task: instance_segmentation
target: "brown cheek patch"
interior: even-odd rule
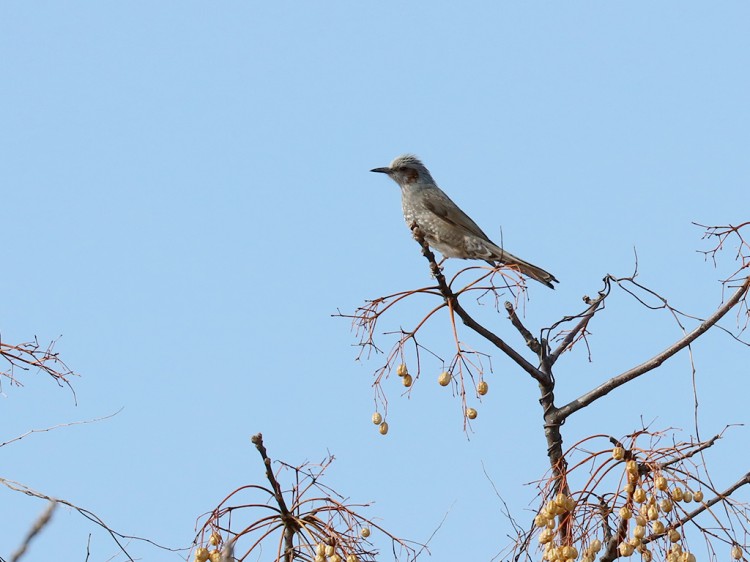
[[[408,182],[412,182],[416,181],[418,176],[418,172],[416,170],[410,169],[406,169],[404,174]]]

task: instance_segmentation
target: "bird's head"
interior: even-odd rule
[[[385,173],[398,184],[402,187],[414,184],[435,184],[428,169],[424,165],[416,156],[409,154],[405,154],[394,159],[388,167],[384,167],[372,169],[371,172]]]

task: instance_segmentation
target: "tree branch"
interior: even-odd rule
[[[528,361],[502,339],[472,318],[460,304],[457,297],[447,284],[445,278],[436,261],[434,255],[425,239],[424,235],[415,223],[410,225],[415,239],[422,248],[422,253],[430,264],[431,270],[438,283],[438,286],[443,297],[448,304],[450,309],[457,314],[465,325],[490,342],[507,355],[523,369],[541,384],[549,384],[548,378],[543,372]]]
[[[665,361],[689,345],[712,327],[745,296],[750,288],[750,276],[748,276],[734,294],[710,316],[691,332],[658,354],[641,364],[613,377],[597,387],[558,409],[558,415],[562,420],[606,395],[613,390],[638,377],[658,367]]]

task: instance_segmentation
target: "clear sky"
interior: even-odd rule
[[[33,429],[121,412],[110,420],[38,434],[3,448],[1,475],[92,510],[116,530],[175,547],[190,546],[195,520],[240,484],[263,481],[262,466],[248,436],[262,431],[271,456],[294,464],[336,455],[327,483],[355,501],[376,501],[369,513],[400,536],[424,542],[449,512],[431,545],[435,560],[488,560],[504,547],[509,529],[483,467],[515,514],[523,519],[534,490],[522,484],[542,475],[547,467],[536,384],[505,358],[493,353],[493,374],[470,440],[463,434],[459,402],[433,382],[442,365],[430,362],[410,399],[402,398],[397,380],[389,380],[391,433],[383,438],[369,421],[373,408],[372,375],[382,358],[357,364],[348,321],[330,317],[338,309],[351,312],[366,299],[430,283],[427,267],[403,222],[397,185],[368,171],[407,151],[420,155],[444,190],[507,249],[553,272],[561,282],[556,292],[533,284],[524,322],[535,331],[581,308],[581,296],[599,291],[604,274],[629,275],[637,248],[641,280],[687,312],[705,317],[721,300],[719,280],[734,270],[729,251],[715,269],[695,250],[707,247],[690,221],[718,224],[749,220],[750,3],[680,2],[118,2],[95,2],[3,2],[0,6],[0,234],[3,250],[0,314],[3,342],[61,338],[56,348],[80,377],[72,380],[78,398],[41,375],[22,374],[23,388],[2,384],[0,442]],[[667,315],[638,309],[626,296],[616,296],[591,328],[592,363],[582,347],[558,363],[558,394],[563,401],[648,357],[680,334]],[[656,427],[693,427],[689,358],[682,353],[659,371],[602,401],[564,426],[567,445],[590,433],[624,434],[657,417]],[[747,349],[716,333],[694,346],[704,435],[747,420]],[[70,510],[60,509],[26,558],[84,560],[89,532],[91,560],[106,560],[118,551],[107,536]],[[8,557],[44,503],[0,487],[0,556]],[[750,445],[747,428],[738,428],[712,454],[717,484],[732,482],[749,467],[729,462]],[[145,560],[179,560],[179,556],[133,542],[130,553]],[[448,357],[443,316],[425,334],[439,354]],[[502,315],[486,316],[494,328],[520,349],[523,343]],[[412,323],[420,309],[407,305],[382,330]],[[468,342],[488,353],[489,347],[467,335]]]

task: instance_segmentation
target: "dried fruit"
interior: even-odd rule
[[[644,502],[646,498],[646,494],[644,490],[640,487],[634,490],[633,497],[634,501],[638,503],[642,503]]]
[[[370,529],[367,527],[363,527],[360,532],[360,535],[364,538],[366,538],[370,536]]]
[[[538,539],[540,544],[546,544],[550,542],[553,538],[554,536],[554,532],[550,529],[544,529],[540,534]]]
[[[679,541],[681,537],[680,533],[675,529],[670,529],[668,533],[669,540],[673,543],[675,543]]]
[[[702,491],[700,490],[699,490],[694,493],[694,500],[697,502],[702,502],[704,498],[704,495]]]
[[[644,526],[644,528],[647,524],[647,518],[642,515],[638,514],[635,518],[636,525]]]
[[[406,365],[404,364],[400,364],[397,368],[397,376],[402,377],[408,374],[408,370]]]
[[[411,375],[407,374],[403,376],[402,381],[402,382],[405,387],[409,387],[413,384],[413,379]]]
[[[619,446],[615,446],[612,450],[612,457],[616,460],[623,460],[625,455],[625,451],[623,447]]]
[[[328,557],[332,556],[334,554],[335,550],[335,549],[333,545],[326,545],[325,548],[325,555]]]
[[[655,520],[652,525],[652,529],[654,534],[661,534],[665,531],[665,526],[663,522],[659,520]]]
[[[215,532],[213,533],[212,533],[209,539],[209,544],[215,546],[221,544],[222,541],[220,533]]]
[[[631,544],[627,542],[623,542],[618,546],[619,551],[622,556],[628,557],[632,555],[634,551],[634,546]]]
[[[653,556],[651,552],[647,549],[643,549],[641,552],[642,560],[644,562],[652,562]]]
[[[353,554],[349,554],[346,559],[346,562],[359,562],[357,557]]]
[[[212,562],[221,562],[221,551],[217,549],[213,549],[209,554],[209,561]]]
[[[376,412],[372,415],[372,423],[376,425],[380,425],[382,421],[382,416],[380,413]]]
[[[640,525],[636,525],[636,526],[633,531],[633,536],[639,539],[641,539],[645,536],[646,530],[644,526]]]
[[[323,555],[316,555],[314,559],[314,562],[326,562],[326,557]]]
[[[626,470],[629,474],[636,475],[638,474],[638,465],[636,461],[632,459],[627,461],[626,466]]]
[[[659,512],[656,506],[649,506],[647,514],[648,514],[648,518],[650,521],[654,521],[658,519]]]
[[[659,506],[662,511],[666,513],[670,513],[673,508],[673,504],[670,499],[666,498],[664,498],[659,502]]]
[[[683,502],[688,503],[692,502],[693,498],[693,494],[690,490],[686,490],[683,495]]]
[[[683,497],[683,492],[681,488],[677,487],[672,491],[672,499],[677,502],[682,501]]]
[[[334,554],[328,558],[328,562],[342,562],[341,556],[340,555],[335,553],[336,554]]]
[[[655,483],[655,487],[659,490],[663,491],[667,489],[668,485],[667,479],[662,476],[660,476],[656,478]]]
[[[597,538],[592,541],[589,547],[590,548],[592,552],[597,553],[601,550],[602,546],[601,540]]]
[[[387,422],[382,422],[379,427],[379,430],[380,434],[385,435],[388,433],[389,427]]]
[[[488,384],[484,381],[480,381],[477,386],[477,393],[480,395],[486,395],[488,391]]]
[[[632,516],[632,512],[627,506],[623,506],[619,511],[619,514],[622,519],[627,520],[631,518]]]
[[[208,548],[200,547],[196,549],[195,556],[195,561],[198,562],[204,562],[208,560],[209,554]]]
[[[466,416],[467,418],[472,420],[476,418],[478,414],[477,410],[471,407],[466,409]]]
[[[321,542],[316,547],[316,554],[319,555],[324,556],[325,554],[326,544]]]
[[[743,554],[742,550],[739,545],[734,545],[731,550],[731,557],[735,560],[739,560],[742,558]]]
[[[452,377],[450,373],[446,371],[444,371],[439,375],[438,380],[439,384],[442,386],[446,386],[451,383],[451,379]]]
[[[536,527],[545,527],[547,524],[547,518],[543,517],[541,514],[537,514],[534,519],[534,523]]]

